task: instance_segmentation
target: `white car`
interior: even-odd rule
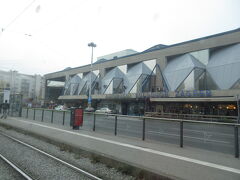
[[[65,109],[63,105],[60,105],[56,107],[55,106],[55,110],[64,110]]]
[[[100,113],[112,113],[112,109],[111,111],[110,109],[106,107],[104,108],[100,108],[100,109],[95,111],[95,112]]]

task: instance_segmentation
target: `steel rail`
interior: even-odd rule
[[[33,146],[22,141],[15,138],[4,133],[0,132],[0,134],[13,140],[14,141],[15,141],[21,144],[34,150],[51,158],[71,168],[72,169],[73,169],[78,172],[85,175],[90,178],[94,180],[102,180],[102,179],[92,174],[77,167],[69,163],[54,156],[48,153]]]
[[[13,163],[2,155],[3,154],[0,154],[0,158],[3,160],[15,170],[26,179],[29,180],[34,180],[29,176],[23,171],[19,168]]]

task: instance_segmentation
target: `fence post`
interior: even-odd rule
[[[234,137],[235,141],[235,157],[238,158],[239,158],[239,146],[238,133],[238,126],[234,126],[234,135],[235,139]]]
[[[33,120],[35,120],[35,108],[34,111]]]
[[[93,131],[95,131],[96,116],[94,112],[94,116],[93,127]]]
[[[26,119],[28,118],[28,114],[29,108],[27,108]]]
[[[62,125],[66,124],[65,123],[65,111],[63,111],[63,121]]]
[[[41,121],[43,122],[44,116],[44,108],[42,111],[42,117]]]
[[[53,123],[53,114],[54,110],[52,110],[51,119],[51,123]]]
[[[182,149],[183,145],[183,121],[180,121],[180,146]]]
[[[237,122],[239,125],[240,121],[240,113],[239,100],[239,95],[237,95],[237,107],[238,111],[238,115],[237,119],[238,117]]]
[[[114,133],[116,137],[117,134],[117,116],[115,114],[115,132]]]
[[[22,117],[22,106],[20,106],[19,115],[19,117]]]
[[[143,124],[142,135],[142,139],[144,142],[145,138],[145,118],[143,118]]]

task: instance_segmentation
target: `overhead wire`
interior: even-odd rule
[[[2,31],[4,31],[16,21],[21,15],[29,9],[36,0],[34,0],[30,2],[18,15],[5,26],[5,28],[2,28]]]

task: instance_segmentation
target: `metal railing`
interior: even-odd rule
[[[23,108],[23,110],[26,109],[26,113],[25,118],[28,119],[29,117],[29,110],[33,110],[33,120],[36,120],[36,112],[37,110],[41,111],[41,121],[44,122],[45,112],[51,112],[51,120],[50,118],[51,123],[53,123],[54,115],[54,113],[62,113],[62,125],[65,125],[65,119],[66,113],[70,113],[70,111],[68,110],[60,110],[62,111],[50,109],[36,108]]]
[[[208,121],[224,122],[228,122],[237,123],[238,116],[230,116],[216,115],[212,115],[194,114],[187,114],[173,113],[169,113],[151,112],[145,112],[145,116],[150,117],[168,118],[185,119],[197,120]]]
[[[183,129],[184,123],[207,124],[213,125],[228,126],[233,127],[234,141],[235,157],[238,158],[239,158],[239,138],[238,140],[239,135],[238,131],[238,127],[240,127],[240,124],[232,123],[213,122],[201,121],[190,120],[180,119],[159,118],[154,117],[138,116],[116,115],[118,114],[107,114],[107,116],[114,116],[115,121],[113,122],[115,123],[114,128],[114,134],[116,137],[117,133],[118,121],[118,117],[128,117],[142,119],[142,139],[144,142],[145,138],[145,134],[146,120],[150,120],[149,119],[153,120],[162,121],[177,122],[179,123],[180,135],[179,144],[182,149],[183,145],[183,139],[184,141],[183,132],[184,132]],[[94,118],[93,125],[93,131],[95,131],[96,127],[96,116],[97,114],[101,114],[102,116],[102,113],[92,113],[86,112],[89,114],[93,114]]]
[[[188,124],[209,125],[225,127],[229,127],[232,128],[232,129],[228,135],[232,135],[234,139],[233,145],[234,149],[234,154],[236,158],[239,158],[239,134],[238,129],[240,125],[240,124],[234,123],[215,122],[209,121],[204,121],[188,120],[184,119],[162,118],[155,117],[139,116],[131,116],[115,114],[96,113],[92,112],[84,112],[85,116],[89,116],[89,122],[91,119],[92,123],[93,124],[89,124],[92,131],[96,131],[96,126],[98,119],[97,117],[99,117],[99,121],[102,121],[100,117],[102,115],[104,120],[107,117],[112,117],[109,122],[114,123],[112,131],[116,137],[118,135],[118,131],[120,131],[120,128],[118,127],[119,123],[118,121],[123,119],[129,123],[130,123],[130,119],[137,119],[137,125],[141,124],[141,138],[143,141],[146,140],[146,125],[149,121],[164,122],[173,122],[178,124],[178,126],[179,138],[178,142],[180,147],[183,148],[184,144],[184,126]],[[61,113],[62,123],[60,124],[64,125],[65,123],[66,117],[66,113],[70,113],[70,111],[60,111],[48,109],[34,108],[31,109],[28,108],[24,109],[26,112],[24,117],[29,118],[29,110],[33,111],[33,115],[32,117],[34,121],[36,118],[36,110],[41,111],[41,121],[43,122],[46,117],[45,112],[49,111],[50,113],[47,114],[51,116],[50,121],[52,123],[54,123],[54,115],[57,111],[58,114]],[[110,126],[110,124],[106,126]]]

